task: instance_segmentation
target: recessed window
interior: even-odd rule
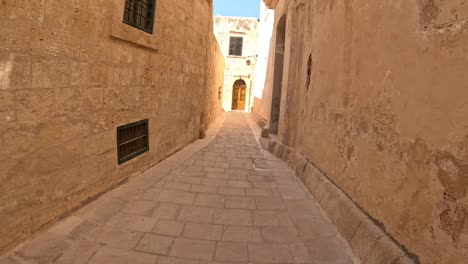
[[[118,127],[117,130],[118,157],[118,164],[121,164],[134,158],[140,155],[149,150],[149,138],[148,133],[149,129],[148,124],[148,120],[143,120],[138,122],[137,122]]]
[[[123,21],[124,23],[139,29],[148,33],[152,34],[153,30],[156,0],[126,0],[125,2],[124,17]]]
[[[229,51],[229,55],[236,56],[242,56],[243,42],[243,37],[230,37]]]

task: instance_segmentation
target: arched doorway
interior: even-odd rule
[[[234,82],[233,88],[232,101],[232,110],[245,110],[246,102],[247,85],[243,79],[239,79]]]
[[[276,31],[276,47],[275,52],[274,75],[273,84],[272,99],[270,119],[270,132],[277,134],[278,130],[280,118],[281,96],[282,89],[283,75],[284,57],[286,38],[286,24],[287,20],[284,14],[280,19]]]

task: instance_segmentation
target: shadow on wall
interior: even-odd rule
[[[275,55],[274,73],[273,84],[272,99],[270,119],[270,132],[276,134],[278,131],[280,115],[280,109],[282,89],[283,75],[284,58],[286,35],[286,24],[287,20],[286,15],[283,15],[278,22],[276,38]]]

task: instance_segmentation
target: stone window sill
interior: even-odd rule
[[[159,38],[156,37],[155,33],[151,34],[147,33],[143,31],[123,23],[124,5],[125,1],[121,0],[113,0],[112,20],[111,31],[110,33],[111,37],[125,41],[157,51],[159,48]],[[157,9],[156,8],[155,21],[155,26],[158,22],[157,13]]]
[[[241,59],[245,59],[247,58],[243,56],[229,55],[228,54],[227,58],[234,58]]]

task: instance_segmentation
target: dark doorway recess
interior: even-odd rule
[[[276,48],[275,52],[274,75],[273,84],[272,99],[270,121],[270,132],[274,134],[278,132],[279,123],[280,119],[281,95],[282,91],[283,73],[284,61],[284,53],[286,49],[285,45],[286,43],[286,24],[287,20],[286,15],[280,18],[276,31]]]

